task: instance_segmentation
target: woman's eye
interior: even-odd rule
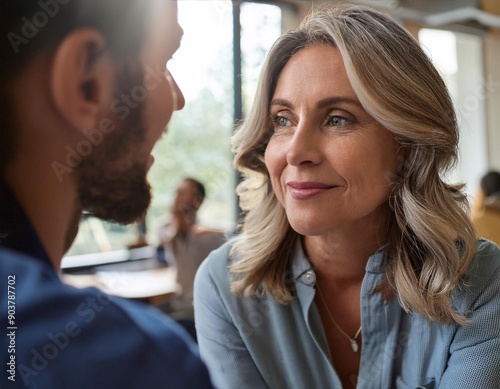
[[[290,125],[290,120],[282,116],[277,116],[273,118],[273,122],[274,122],[276,126],[281,127],[285,127]]]
[[[335,127],[339,127],[348,124],[348,119],[345,118],[341,116],[331,116],[330,118],[329,116],[328,123],[329,125]]]

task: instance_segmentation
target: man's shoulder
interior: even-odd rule
[[[55,270],[55,269],[42,259],[30,256],[26,254],[4,247],[0,247],[0,273],[4,274],[10,278],[15,280],[16,289],[22,288],[26,286],[28,290],[32,291],[39,294],[42,291],[34,289],[35,285],[42,283],[54,282],[58,283],[59,279]]]
[[[119,324],[121,329],[141,330],[144,336],[167,336],[172,332],[183,337],[183,332],[176,330],[177,326],[166,316],[149,306],[110,295],[94,287],[78,288],[63,283],[53,268],[38,259],[10,250],[0,249],[0,267],[3,273],[10,275],[15,281],[15,289],[19,314],[26,317],[26,325],[37,323],[49,322],[56,327],[58,321],[62,322],[72,320],[86,328],[95,325],[105,324],[101,330],[105,331],[113,326]]]
[[[95,288],[78,289],[61,282],[53,270],[37,260],[9,250],[0,250],[2,272],[15,276],[16,313],[15,319],[18,324],[16,343],[16,357],[20,381],[42,383],[53,382],[75,384],[81,379],[90,384],[128,388],[159,384],[160,379],[166,387],[188,388],[194,384],[200,387],[211,387],[206,369],[199,358],[197,348],[186,333],[166,315],[147,305],[111,296]],[[102,372],[94,377],[90,372]],[[2,294],[2,302],[6,297]],[[38,369],[43,365],[43,370]]]
[[[0,246],[0,266],[7,268],[14,268],[12,269],[27,267],[35,267],[37,268],[48,267],[41,259],[33,257],[24,253],[19,252],[3,246]]]

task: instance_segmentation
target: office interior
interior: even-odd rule
[[[236,126],[250,109],[260,68],[267,52],[276,38],[283,32],[296,27],[312,8],[330,0],[233,1],[223,0],[193,1],[179,1],[179,21],[185,32],[180,49],[169,66],[186,98],[186,108],[175,114],[167,133],[154,150],[155,162],[149,175],[153,190],[153,201],[144,222],[129,226],[112,225],[83,214],[78,237],[62,263],[63,273],[70,276],[72,283],[85,286],[90,282],[120,296],[153,302],[155,297],[166,297],[175,293],[174,276],[167,271],[154,274],[155,280],[147,273],[140,273],[152,288],[148,290],[131,290],[129,285],[137,285],[137,279],[131,280],[129,272],[156,269],[155,260],[159,243],[158,230],[168,222],[169,209],[177,183],[184,177],[189,176],[202,180],[207,188],[207,198],[199,214],[201,223],[233,233],[237,227],[239,211],[235,193],[238,177],[233,168],[229,139]],[[500,170],[500,2],[495,0],[353,0],[348,3],[367,5],[388,13],[404,26],[421,42],[445,80],[455,103],[460,125],[460,149],[459,162],[447,179],[464,183],[472,204],[482,175],[489,170]],[[154,283],[163,283],[168,278],[168,291]]]

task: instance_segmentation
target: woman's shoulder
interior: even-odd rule
[[[500,248],[494,243],[484,239],[478,239],[477,244],[476,253],[472,261],[459,286],[455,292],[455,301],[458,306],[459,310],[468,311],[478,306],[492,301],[492,298],[500,293]]]
[[[477,244],[476,253],[472,262],[466,274],[466,277],[471,278],[488,279],[500,271],[500,248],[494,243],[485,239],[478,239]]]

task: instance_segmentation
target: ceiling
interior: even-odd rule
[[[362,4],[389,11],[394,17],[403,21],[413,22],[428,27],[442,28],[475,29],[479,31],[490,28],[500,29],[500,0],[325,0],[288,0],[290,2],[307,6],[307,5],[316,4],[327,2],[344,2]],[[497,14],[485,11],[494,10]]]
[[[481,29],[490,28],[500,29],[500,15],[495,14],[481,9],[484,5],[487,10],[492,1],[466,0],[400,0],[394,2],[399,3],[401,10],[401,17],[405,20],[414,21],[423,25],[433,27],[442,27],[450,25],[458,25]],[[492,6],[492,8],[498,8],[498,4]]]

